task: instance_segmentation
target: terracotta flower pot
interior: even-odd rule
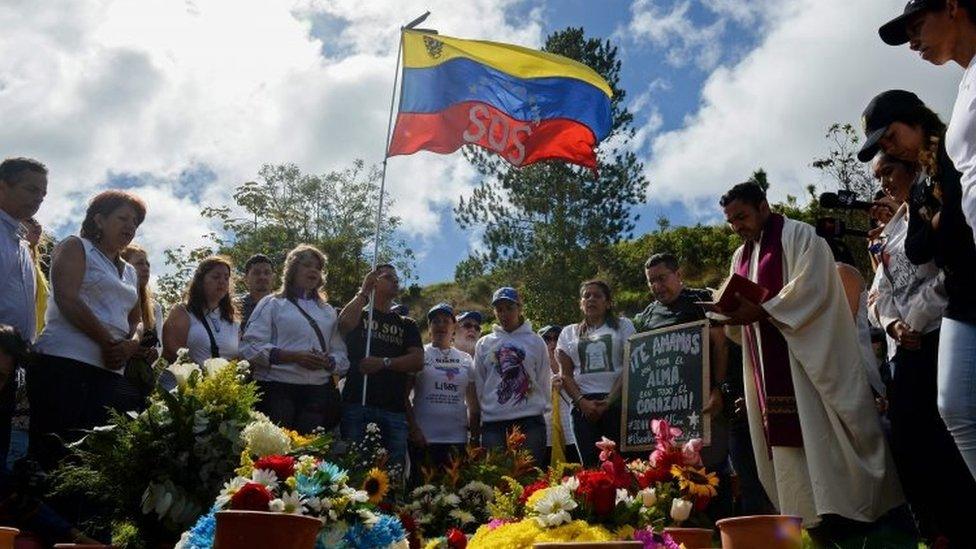
[[[218,511],[216,515],[216,530],[214,549],[264,549],[268,548],[283,549],[313,549],[317,535],[322,526],[322,522],[315,518],[291,514],[253,511]]]
[[[663,530],[670,535],[674,541],[684,544],[686,549],[705,549],[713,547],[713,543],[712,538],[715,532],[711,529],[699,528],[667,527]]]
[[[765,549],[800,549],[802,545],[801,517],[782,515],[757,515],[723,519],[716,523],[721,533],[722,549],[750,549],[761,546]]]
[[[13,549],[15,539],[20,532],[17,528],[0,527],[0,549]]]

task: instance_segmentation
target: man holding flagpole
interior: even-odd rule
[[[339,316],[339,331],[345,337],[350,365],[343,391],[342,417],[340,426],[342,438],[346,440],[362,440],[367,424],[374,423],[379,426],[384,446],[390,454],[390,463],[403,465],[407,448],[408,426],[406,414],[406,404],[411,384],[411,375],[424,368],[424,352],[420,333],[415,321],[390,311],[393,301],[399,291],[399,280],[395,267],[381,264],[366,276],[360,290],[343,309]],[[369,295],[373,293],[373,311],[368,311]],[[367,384],[363,401],[363,384]],[[366,329],[371,315],[372,325]],[[367,356],[367,337],[370,343]]]

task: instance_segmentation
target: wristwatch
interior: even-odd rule
[[[382,361],[382,362],[384,369],[390,369],[392,361],[390,357],[384,357]]]

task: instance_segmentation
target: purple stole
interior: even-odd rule
[[[790,360],[787,342],[780,331],[767,318],[757,323],[762,343],[761,348],[756,336],[754,325],[743,326],[745,343],[753,364],[753,372],[769,455],[773,446],[802,447],[801,431],[790,367]],[[782,232],[784,225],[784,216],[771,214],[761,235],[756,283],[768,290],[768,300],[777,295],[783,287],[783,259]],[[750,280],[750,264],[755,242],[747,240],[735,271]]]

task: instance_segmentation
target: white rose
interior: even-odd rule
[[[167,367],[168,371],[173,374],[179,386],[184,386],[193,372],[199,372],[200,370],[199,366],[194,363],[189,363],[177,362]]]
[[[688,519],[693,507],[693,503],[684,499],[676,498],[672,502],[670,513],[671,518],[678,523],[682,522]]]
[[[655,505],[657,501],[656,492],[655,488],[646,488],[641,490],[638,494],[640,496],[643,506],[649,508]]]

